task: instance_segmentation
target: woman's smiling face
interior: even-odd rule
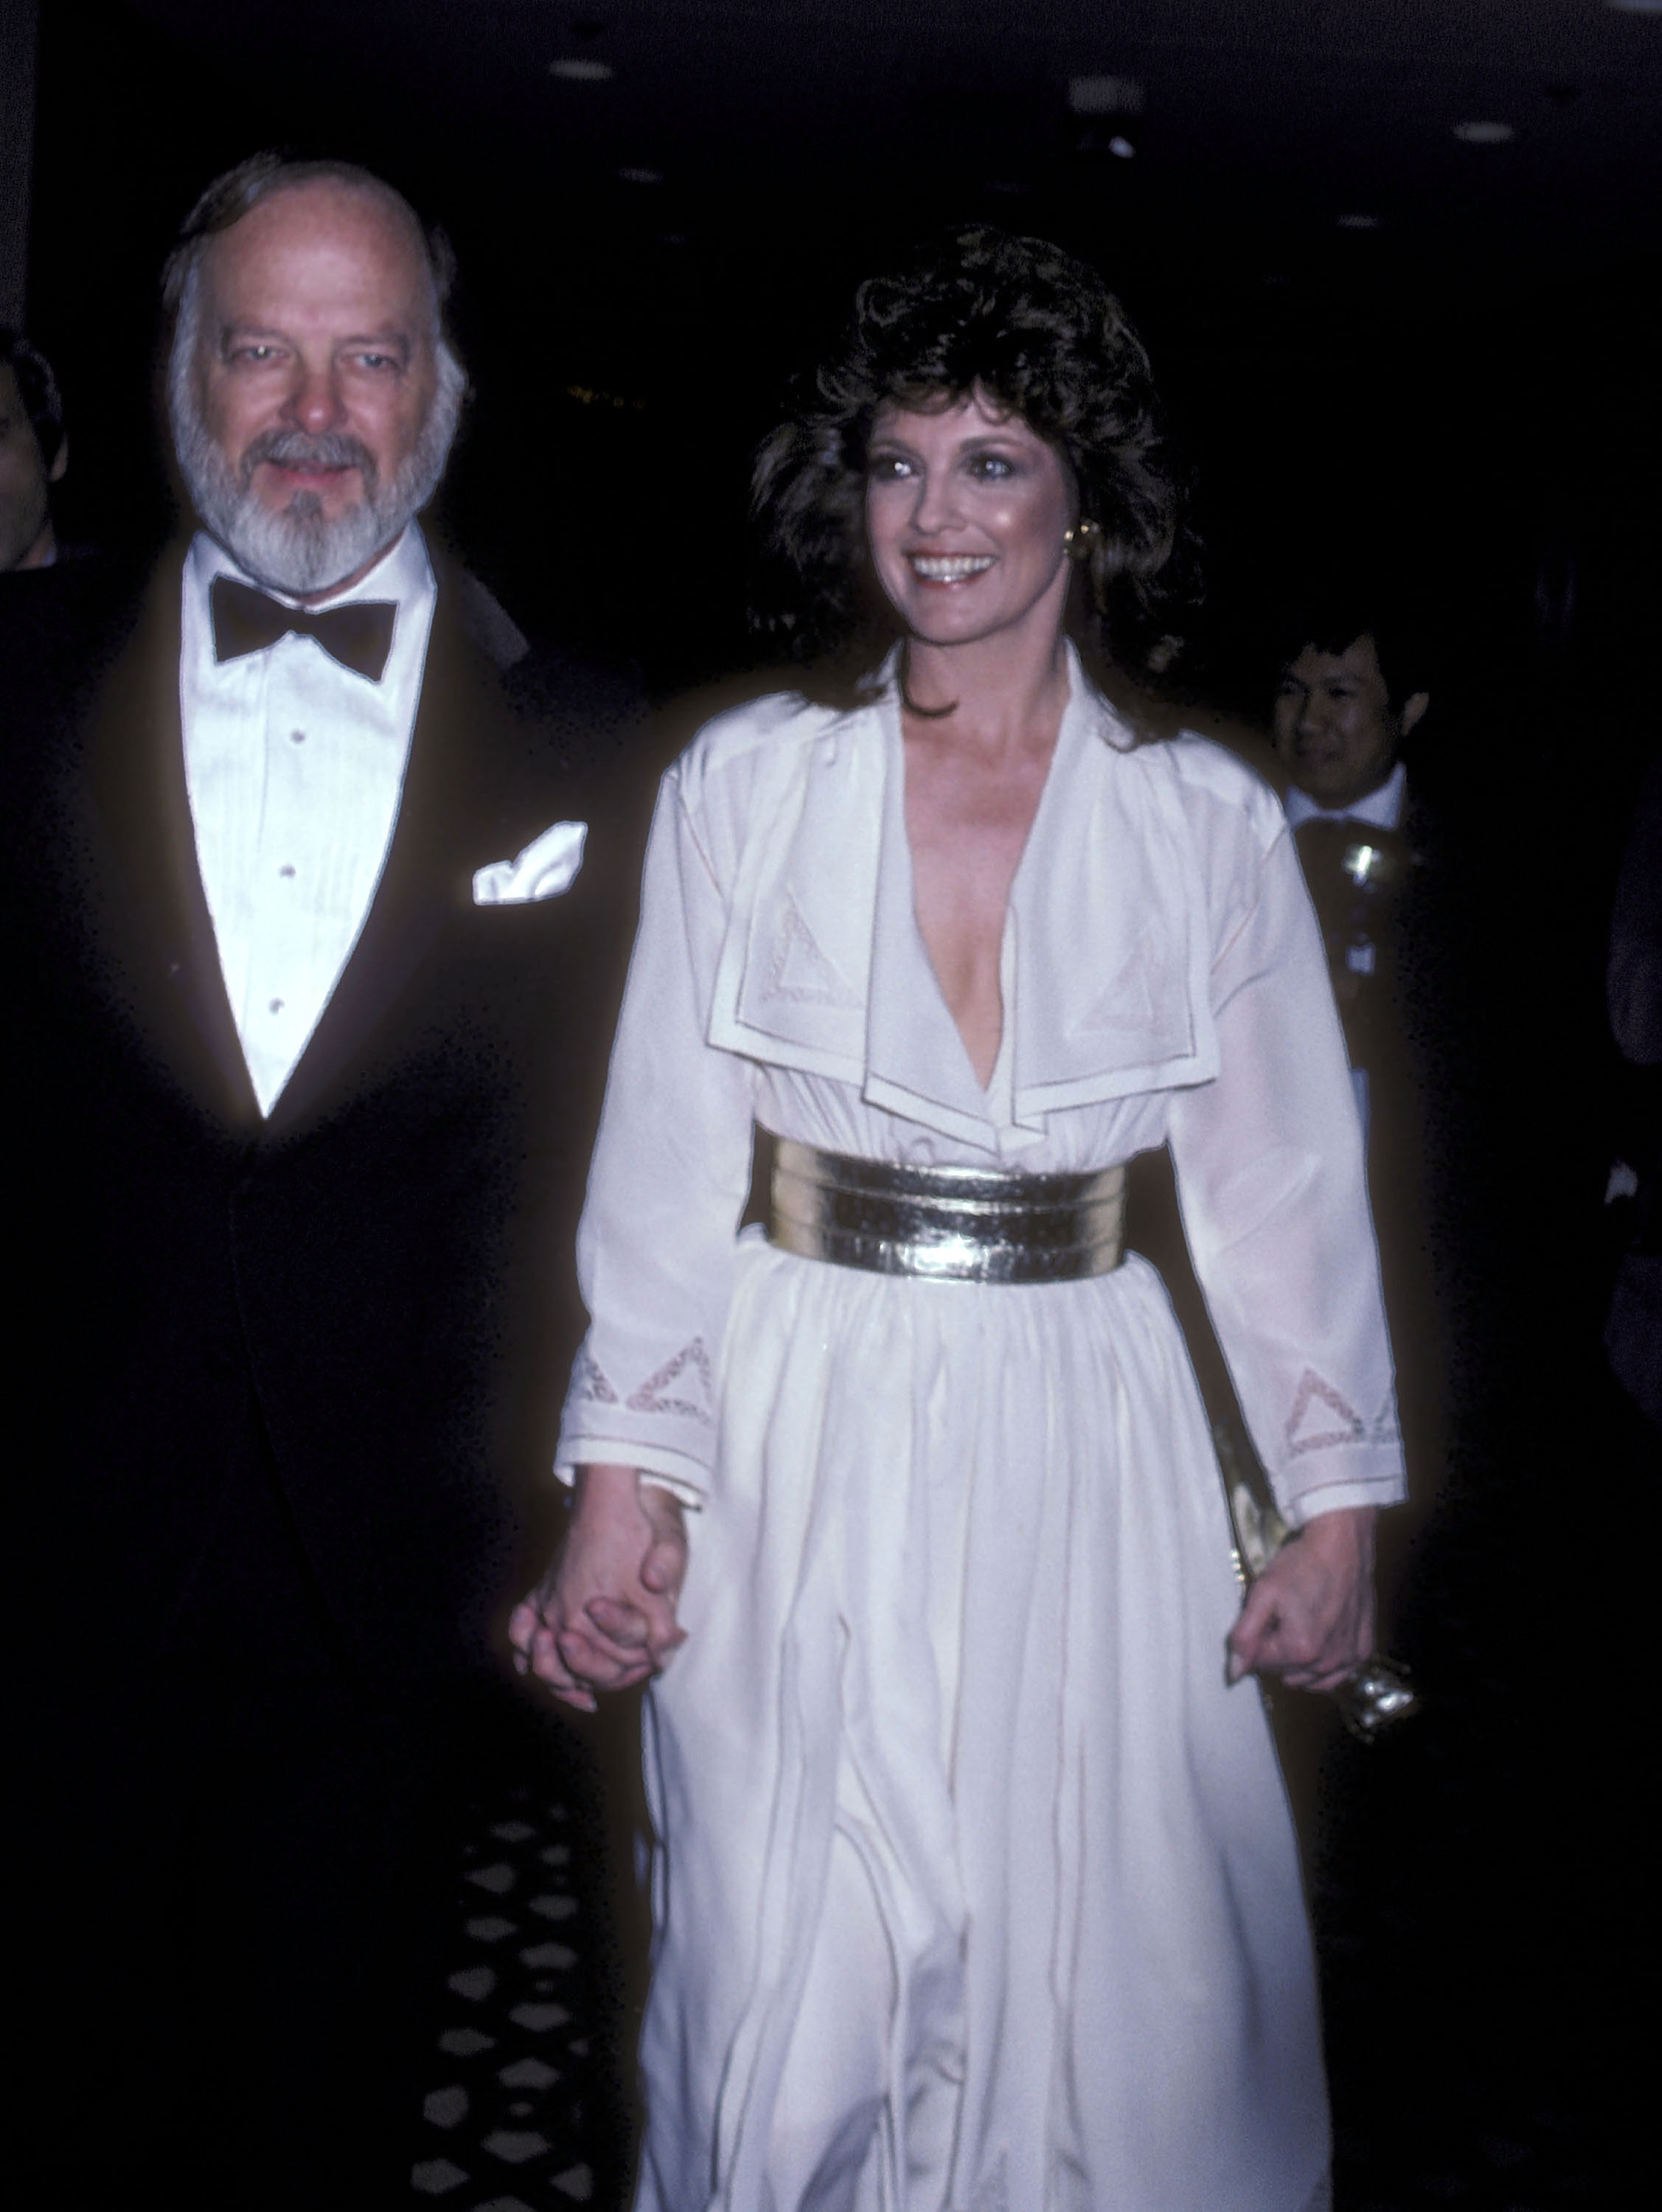
[[[1074,519],[1075,498],[1069,470],[1058,451],[1014,414],[1001,412],[978,387],[963,398],[925,411],[886,404],[874,421],[868,456],[866,513],[868,544],[884,591],[911,634],[922,641],[943,646],[978,641],[1037,619],[1060,626],[1068,584],[1065,533]]]

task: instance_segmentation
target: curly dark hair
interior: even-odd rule
[[[751,609],[752,626],[814,668],[816,695],[851,699],[899,629],[872,573],[863,529],[867,444],[882,405],[950,404],[977,388],[1058,448],[1072,473],[1081,517],[1096,526],[1070,602],[1068,627],[1093,670],[1115,662],[1137,672],[1171,657],[1165,614],[1175,570],[1186,567],[1185,478],[1169,450],[1144,345],[1099,273],[1050,243],[980,226],[955,231],[897,272],[863,282],[843,349],[804,380],[798,405],[758,449],[751,506],[761,544]]]

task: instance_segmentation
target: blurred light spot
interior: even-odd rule
[[[550,1942],[523,1949],[519,1954],[525,1964],[534,1968],[569,1968],[575,1961],[575,1953],[568,1947],[558,1943]]]
[[[469,2101],[466,2089],[460,2085],[450,2085],[429,2094],[424,2100],[423,2107],[423,2116],[430,2124],[445,2129],[455,2127],[467,2114]]]
[[[1139,81],[1127,77],[1104,75],[1075,76],[1069,81],[1068,100],[1071,110],[1079,114],[1140,114],[1144,108],[1144,87]]]
[[[413,2189],[424,2195],[435,2196],[446,2193],[467,2179],[466,2172],[447,2160],[441,2159],[417,2163],[411,2169],[411,2183]]]
[[[1128,160],[1135,158],[1135,148],[1130,141],[1122,136],[1117,135],[1109,139],[1108,152],[1116,158]]]
[[[1348,213],[1338,216],[1336,220],[1338,227],[1355,231],[1370,231],[1380,228],[1379,218],[1373,215],[1363,213]]]
[[[525,2057],[501,2069],[498,2078],[508,2087],[523,2087],[539,2091],[545,2090],[560,2078],[557,2069],[535,2057]]]
[[[594,58],[561,58],[550,64],[550,74],[566,81],[580,82],[602,82],[611,80],[616,73],[610,64]]]
[[[1516,135],[1514,127],[1509,124],[1495,120],[1471,120],[1458,123],[1452,126],[1452,135],[1462,143],[1473,145],[1490,145],[1504,143],[1513,140]]]
[[[539,2132],[533,2130],[514,2130],[496,2129],[484,2138],[484,2148],[505,2162],[519,2165],[545,2152],[550,2147],[548,2140]]]
[[[625,167],[618,170],[618,175],[623,181],[641,185],[655,185],[662,182],[661,173],[648,167]]]
[[[507,1918],[492,1915],[469,1919],[465,1924],[466,1933],[476,1941],[490,1943],[498,1942],[504,1936],[515,1933],[515,1923]]]
[[[493,1970],[484,1966],[459,1971],[447,1978],[447,1987],[470,2002],[480,2002],[493,1991],[496,1982],[496,1976]]]
[[[642,399],[630,398],[607,391],[575,384],[566,386],[566,394],[581,404],[620,410],[629,409],[642,410],[646,404]],[[550,1900],[539,1900],[533,1909],[541,1910]],[[567,1909],[575,1909],[567,1899]],[[549,1914],[545,1917],[560,1917],[557,1914]]]
[[[446,2031],[437,2039],[438,2047],[448,2056],[467,2058],[494,2047],[495,2039],[477,2030],[465,2029]]]

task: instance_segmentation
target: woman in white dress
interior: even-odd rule
[[[798,635],[844,647],[841,679],[762,700],[707,726],[664,781],[578,1255],[592,1323],[567,1400],[559,1462],[577,1487],[566,1547],[513,1622],[521,1662],[573,1705],[649,1674],[647,1777],[656,1832],[654,1974],[641,2044],[647,2115],[638,2212],[1305,2212],[1327,2201],[1328,2130],[1313,1973],[1289,1818],[1254,1674],[1331,1687],[1369,1650],[1373,1513],[1403,1494],[1391,1372],[1353,1101],[1321,945],[1279,806],[1245,768],[1198,738],[1143,743],[1091,680],[1117,609],[1152,606],[1174,524],[1143,349],[1095,274],[1042,244],[978,231],[860,294],[849,343],[759,460],[758,514],[794,587]],[[1155,1272],[1118,1244],[1123,1164],[1162,1143],[1172,1146],[1196,1266],[1294,1541],[1241,1601],[1221,1485],[1184,1343]],[[757,1124],[777,1140],[770,1228],[739,1235]]]

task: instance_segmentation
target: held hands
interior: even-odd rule
[[[1372,1654],[1375,1628],[1373,1580],[1375,1508],[1342,1509],[1314,1517],[1295,1540],[1287,1542],[1250,1589],[1228,1642],[1228,1680],[1232,1684],[1249,1672],[1278,1673],[1291,1687],[1325,1692],[1335,1688]]]
[[[542,1582],[514,1608],[508,1625],[517,1671],[540,1679],[560,1700],[582,1711],[596,1711],[596,1691],[632,1687],[661,1668],[685,1633],[677,1626],[675,1606],[685,1571],[687,1543],[680,1503],[669,1492],[624,1466],[594,1465],[581,1468],[567,1540]]]

